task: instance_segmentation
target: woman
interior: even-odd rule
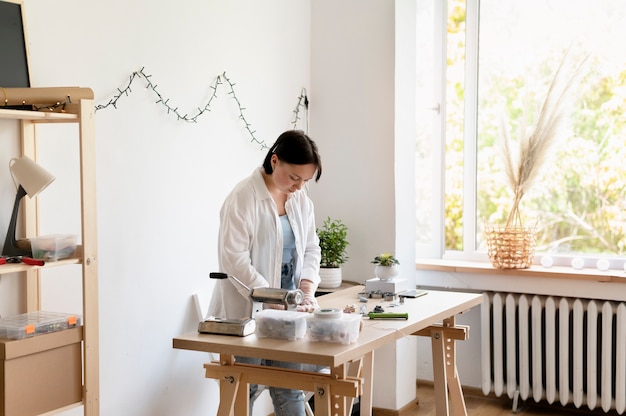
[[[280,135],[268,152],[261,167],[255,170],[252,175],[237,184],[227,197],[220,212],[220,226],[218,246],[218,256],[220,271],[236,277],[249,288],[262,287],[271,287],[302,290],[305,298],[296,310],[311,311],[318,307],[314,295],[319,282],[319,268],[321,253],[315,225],[313,204],[303,188],[312,178],[317,182],[321,176],[322,167],[317,145],[301,130],[289,130]],[[252,306],[247,290],[228,279],[221,279],[216,282],[208,315],[222,318],[237,319],[250,317]],[[305,416],[303,391],[270,387],[270,391],[276,416]],[[256,363],[287,368],[302,369],[301,364],[236,357],[239,362]],[[255,397],[257,386],[250,385],[251,397]],[[249,409],[252,415],[252,401]]]

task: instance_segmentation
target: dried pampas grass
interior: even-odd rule
[[[506,227],[522,227],[522,222],[519,210],[519,205],[523,197],[540,176],[541,171],[552,155],[552,151],[562,136],[566,119],[569,112],[569,93],[581,73],[587,56],[575,67],[570,75],[565,78],[564,72],[568,61],[568,53],[563,58],[553,77],[540,110],[537,116],[537,120],[531,131],[527,134],[528,127],[524,116],[520,129],[519,148],[516,159],[511,147],[511,140],[504,124],[502,129],[504,138],[502,142],[503,146],[505,173],[514,195],[513,204],[506,223]]]

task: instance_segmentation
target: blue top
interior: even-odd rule
[[[286,289],[295,289],[295,285],[293,277],[293,253],[296,248],[295,235],[293,231],[288,218],[286,214],[279,217],[282,228],[283,242],[281,276],[281,288]]]

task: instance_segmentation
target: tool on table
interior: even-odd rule
[[[408,319],[408,313],[401,313],[381,312],[370,312],[368,315],[370,319]]]
[[[368,315],[370,319],[408,319],[408,313],[397,313],[385,312],[383,307],[380,305],[376,305],[373,311],[369,312]]]
[[[279,288],[260,287],[254,288],[250,288],[234,276],[218,272],[210,272],[210,278],[219,279],[225,279],[229,278],[247,290],[252,303],[252,310],[250,318],[240,319],[225,319],[212,317],[199,323],[198,332],[203,333],[209,333],[226,335],[247,336],[254,332],[256,328],[254,317],[256,313],[263,310],[263,303],[283,305],[288,310],[293,309],[303,301],[304,297],[303,293],[300,289],[291,290]]]
[[[428,293],[426,290],[410,289],[411,290],[406,290],[398,293],[401,299],[402,298],[415,298],[426,295]]]
[[[404,291],[403,291],[399,293],[400,304],[404,303],[406,298],[417,298],[427,294],[428,292],[425,290],[412,289]]]
[[[29,265],[42,266],[46,263],[42,260],[38,259],[34,259],[30,257],[20,256],[2,256],[0,259],[0,265],[10,263],[23,263]]]

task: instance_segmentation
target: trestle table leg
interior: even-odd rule
[[[465,326],[456,326],[455,321],[455,317],[451,317],[444,320],[442,325],[433,325],[414,334],[431,337],[433,366],[436,416],[467,416],[467,412],[456,365],[456,340],[464,340],[468,338],[469,327]]]

